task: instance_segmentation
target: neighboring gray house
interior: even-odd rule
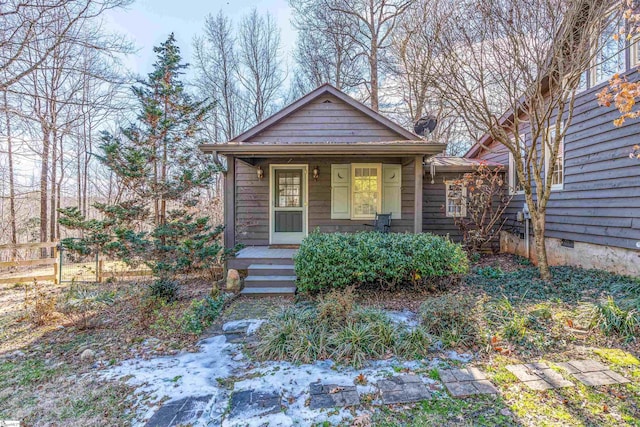
[[[628,158],[632,147],[640,142],[640,121],[630,121],[617,129],[611,122],[620,115],[616,109],[599,106],[596,96],[615,73],[626,74],[632,81],[638,78],[637,68],[640,63],[639,42],[621,51],[613,46],[605,51],[618,53],[600,61],[585,73],[584,83],[575,103],[573,119],[567,131],[558,165],[559,169],[553,179],[554,185],[547,211],[546,229],[548,256],[551,265],[569,264],[635,275],[640,275],[640,161]],[[501,250],[526,255],[524,236],[524,223],[516,219],[524,204],[524,194],[518,191],[515,171],[512,166],[509,171],[509,180],[514,196],[507,212],[507,223],[501,241]],[[486,134],[479,142],[466,153],[465,158],[487,160],[509,166],[514,162],[507,148],[492,141]],[[606,31],[601,37],[600,43],[619,43]],[[525,141],[532,137],[526,131],[523,136]],[[535,251],[531,248],[531,255],[535,258]]]

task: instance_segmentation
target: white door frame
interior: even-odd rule
[[[309,198],[308,183],[308,164],[269,164],[269,244],[299,244],[303,238],[308,235],[308,202]],[[275,197],[274,189],[275,185],[275,169],[281,170],[283,169],[302,170],[302,187],[303,191],[302,198],[303,224],[302,233],[278,233],[285,236],[277,236],[286,240],[289,236],[290,241],[281,241],[278,239],[274,239],[274,225]],[[300,236],[291,236],[291,234],[296,234]]]

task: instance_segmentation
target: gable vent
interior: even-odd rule
[[[323,103],[332,103],[332,101],[328,99],[322,102]]]

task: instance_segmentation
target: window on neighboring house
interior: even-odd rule
[[[509,193],[513,195],[516,194],[524,194],[523,187],[518,177],[514,154],[509,151],[509,173],[508,177]],[[520,140],[520,146],[521,158],[524,166],[526,159],[525,135],[521,134],[519,138]]]
[[[381,206],[381,164],[352,164],[352,219],[374,219],[376,212],[380,212]]]
[[[630,66],[632,67],[636,67],[640,65],[640,36],[635,36],[632,40],[630,44]]]
[[[591,87],[609,80],[614,74],[624,72],[626,68],[625,58],[626,38],[620,35],[620,28],[624,26],[624,20],[616,7],[616,9],[610,17],[607,25],[597,39],[595,46],[596,52],[591,69]],[[615,19],[612,15],[615,14]]]
[[[446,189],[446,217],[462,217],[466,216],[467,193],[467,189],[464,185],[451,181],[445,181]]]
[[[563,137],[559,144],[557,157],[555,160],[555,166],[552,178],[552,189],[562,189],[564,182],[564,139]],[[552,148],[555,141],[556,133],[556,128],[554,126],[546,130],[547,137],[545,143],[545,175],[546,177],[550,168],[551,156]]]

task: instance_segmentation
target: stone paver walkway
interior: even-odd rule
[[[454,397],[463,397],[480,394],[498,394],[498,391],[492,383],[486,378],[485,374],[475,367],[471,367],[463,369],[454,369],[438,370],[440,378],[449,392]]]
[[[529,364],[509,365],[505,367],[521,381],[531,389],[540,391],[558,388],[575,386],[572,382],[564,379],[561,374],[553,370],[547,365],[544,363],[531,363]]]
[[[377,386],[380,392],[382,402],[385,404],[410,403],[430,399],[431,395],[426,386],[422,381],[419,376],[406,374],[391,377],[388,379],[377,381]]]
[[[190,397],[166,403],[149,419],[145,425],[147,427],[172,427],[176,426],[189,425],[193,422],[201,417],[212,395],[197,397]]]
[[[570,374],[587,386],[596,386],[627,383],[631,381],[612,371],[606,366],[599,362],[592,360],[573,360],[568,362],[557,363],[557,365],[564,369]]]
[[[331,408],[336,407],[355,406],[360,404],[360,400],[359,395],[355,386],[330,384],[324,385],[319,382],[310,384],[310,409]]]
[[[261,416],[278,412],[282,409],[281,402],[281,394],[273,393],[258,392],[253,390],[235,391],[231,396],[230,403],[229,419],[232,419],[240,417],[249,413],[253,416]]]

